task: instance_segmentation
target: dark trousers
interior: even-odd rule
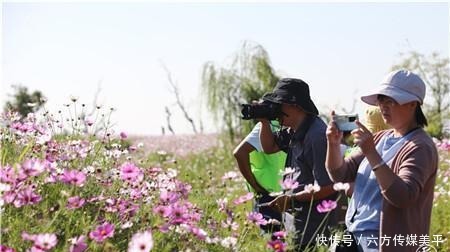
[[[272,200],[276,198],[270,196],[267,194],[262,194],[264,195],[259,195],[256,197],[256,201],[255,210],[256,211],[262,214],[265,220],[269,221],[270,219],[274,219],[278,221],[280,224],[282,221],[282,214],[272,208],[267,206],[263,206],[259,207],[258,204],[260,204],[272,201]],[[260,227],[264,232],[271,233],[282,230],[281,229],[281,225],[277,225],[269,223],[270,224],[265,225],[261,225]]]

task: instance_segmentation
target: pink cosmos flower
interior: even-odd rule
[[[129,162],[122,164],[123,165],[119,168],[120,170],[120,175],[121,179],[125,181],[129,181],[134,182],[142,172],[141,171],[138,167],[131,163],[127,163]]]
[[[297,188],[298,188],[299,184],[297,181],[291,178],[287,178],[281,182],[283,183],[281,184],[283,189],[286,190],[293,190]]]
[[[57,238],[55,234],[47,233],[43,233],[45,234],[39,234],[35,235],[34,239],[34,243],[33,247],[35,247],[44,251],[47,251],[56,246],[57,242]]]
[[[205,240],[207,236],[207,235],[206,231],[200,228],[194,226],[190,226],[189,229],[189,231],[193,234],[200,240]]]
[[[149,230],[144,232],[134,234],[129,244],[128,248],[128,252],[146,252],[150,251],[153,247],[153,239],[152,234]]]
[[[253,193],[249,192],[251,193],[244,194],[246,195],[241,196],[237,199],[234,200],[234,204],[238,205],[248,201],[252,199],[253,199]]]
[[[270,240],[272,241],[268,241],[267,246],[269,248],[276,252],[282,252],[286,251],[286,243],[280,240]]]
[[[329,212],[336,208],[337,206],[337,205],[336,201],[330,200],[324,200],[319,204],[317,206],[317,211],[320,213],[324,213]]]
[[[82,235],[81,236],[70,239],[71,245],[69,249],[69,252],[84,252],[87,248],[88,247],[85,241],[86,236]]]
[[[12,184],[16,183],[16,177],[15,169],[9,165],[2,167],[0,163],[0,182],[8,183]]]
[[[271,235],[277,239],[281,239],[285,238],[287,234],[286,231],[280,230],[282,231],[279,231],[275,232]]]
[[[268,222],[264,219],[262,214],[258,212],[251,212],[247,214],[247,219],[252,222],[256,224],[257,225],[266,225],[267,223]]]
[[[127,138],[127,134],[125,132],[121,132],[120,134],[120,138],[122,139],[126,139]]]
[[[157,206],[153,209],[154,214],[155,213],[157,213],[164,217],[167,217],[171,215],[171,210],[172,210],[170,206],[159,205]]]
[[[81,187],[83,186],[85,181],[86,181],[86,175],[82,172],[75,170],[68,170],[66,169],[62,175],[61,174],[60,180],[64,182],[64,183],[71,184]]]
[[[34,192],[34,189],[30,186],[29,186],[25,188],[18,193],[16,198],[13,203],[16,208],[18,208],[24,205],[32,205],[36,204],[42,200],[42,197]]]
[[[169,217],[170,219],[170,224],[177,225],[175,224],[180,224],[184,223],[189,219],[189,215],[186,208],[177,204],[173,204],[175,205],[172,205],[171,213]]]
[[[28,177],[29,176],[37,176],[43,172],[45,170],[46,166],[45,162],[40,161],[39,159],[33,158],[32,159],[28,159],[21,165],[21,169],[20,172],[24,174]]]
[[[68,202],[66,206],[69,209],[76,209],[82,207],[85,203],[85,199],[79,197],[79,196],[76,196],[68,198]]]
[[[30,234],[26,232],[22,232],[21,236],[23,240],[28,241],[32,241],[34,242],[36,235]]]
[[[89,233],[89,237],[93,240],[94,240],[98,243],[100,243],[104,241],[105,239],[113,237],[114,233],[114,225],[111,224],[107,222],[106,222],[101,225],[97,226],[97,228]]]
[[[160,196],[160,201],[164,204],[169,204],[174,203],[179,200],[177,199],[179,198],[177,194],[173,192],[163,191],[161,191]]]

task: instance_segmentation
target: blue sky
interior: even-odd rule
[[[225,64],[240,47],[244,41],[252,41],[262,45],[268,52],[273,66],[282,77],[298,77],[310,84],[312,96],[322,113],[337,106],[349,108],[355,98],[376,86],[393,64],[399,61],[399,53],[414,50],[426,54],[436,52],[449,56],[449,8],[447,3],[327,3],[235,3],[231,4],[197,3],[47,3],[2,3],[2,83],[0,101],[2,105],[8,93],[12,93],[11,84],[22,84],[33,90],[41,90],[49,99],[48,108],[54,112],[69,100],[70,95],[78,96],[82,102],[91,104],[98,84],[101,83],[100,103],[117,108],[113,118],[117,123],[116,130],[139,134],[160,134],[161,126],[165,126],[164,106],[169,106],[173,112],[173,125],[176,133],[190,133],[191,129],[175,105],[161,61],[165,64],[178,84],[182,97],[190,112],[197,120],[201,118],[209,132],[214,130],[212,119],[203,105],[204,101],[200,94],[201,69],[205,62],[212,61],[218,64]],[[364,105],[359,102],[357,112],[363,111]]]

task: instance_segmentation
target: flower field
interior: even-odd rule
[[[106,119],[102,125],[97,125],[98,120],[90,118],[79,118],[74,111],[70,120],[58,119],[48,113],[39,116],[31,114],[22,121],[15,113],[3,114],[0,120],[1,156],[0,164],[1,218],[1,251],[285,251],[291,247],[290,234],[284,231],[261,235],[258,225],[265,223],[261,215],[252,211],[253,194],[249,193],[232,157],[232,144],[224,144],[214,135],[190,137],[162,136],[158,138],[130,137],[124,132],[117,134],[112,131]],[[437,181],[431,234],[440,234],[446,239],[450,238],[450,188],[448,181],[450,174],[449,142],[436,142],[440,152],[441,164]],[[326,212],[336,207],[335,202],[324,202],[320,206],[322,211]],[[439,251],[449,251],[448,241],[439,244]],[[294,181],[285,181],[284,187],[295,187]],[[317,251],[327,251],[325,247],[316,247]]]

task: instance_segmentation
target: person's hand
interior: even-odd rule
[[[290,200],[291,198],[287,195],[281,195],[277,197],[269,203],[269,206],[273,208],[279,212],[285,212],[286,210],[286,209],[290,208]]]
[[[336,123],[333,119],[333,117],[335,114],[335,112],[333,110],[331,113],[331,119],[327,127],[326,134],[327,139],[328,143],[333,144],[340,144],[342,140],[343,136],[343,132],[339,130]]]
[[[354,139],[354,143],[359,146],[362,152],[366,157],[376,151],[372,133],[358,120],[355,121],[356,125],[357,123],[358,128],[353,130],[351,133],[353,135]]]

